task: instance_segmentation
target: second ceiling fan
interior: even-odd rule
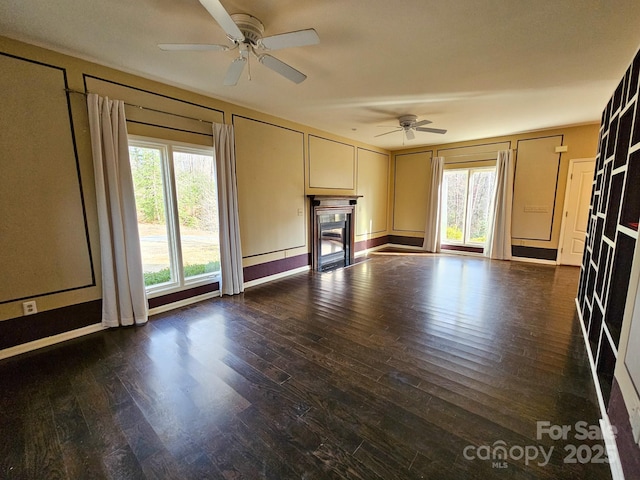
[[[445,134],[448,130],[428,127],[423,127],[434,122],[427,120],[417,121],[417,115],[403,115],[399,117],[398,116],[399,126],[393,130],[374,136],[378,137],[398,132],[403,131],[403,135],[408,140],[413,140],[415,136],[414,132],[424,132],[440,134]]]
[[[230,15],[218,0],[198,0],[225,32],[232,45],[208,44],[158,44],[159,49],[170,51],[224,51],[238,49],[240,54],[230,65],[224,79],[224,85],[232,86],[236,85],[245,67],[249,62],[252,55],[262,64],[291,81],[295,83],[300,83],[306,79],[306,75],[282,61],[264,52],[296,47],[318,44],[320,40],[314,28],[263,37],[264,27],[260,20],[248,14],[240,13]]]

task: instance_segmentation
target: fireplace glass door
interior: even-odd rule
[[[318,264],[319,270],[327,270],[348,265],[349,251],[348,241],[349,235],[349,219],[347,213],[338,213],[336,214],[324,214],[318,215],[318,229],[320,246]]]

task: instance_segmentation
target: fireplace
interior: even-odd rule
[[[357,202],[358,196],[338,196],[310,195],[311,205],[311,216],[312,267],[316,271],[326,271],[347,266],[353,263],[354,257],[354,250],[355,206]]]

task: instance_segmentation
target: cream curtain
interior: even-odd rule
[[[95,180],[100,242],[102,273],[102,324],[107,327],[125,326],[145,323],[148,318],[148,306],[144,283],[135,201],[129,158],[124,102],[100,97],[95,94],[89,94],[87,98]]]
[[[423,244],[423,250],[435,253],[440,252],[440,234],[441,222],[440,215],[442,191],[442,183],[445,157],[433,157],[431,163],[431,181],[430,196],[425,227],[425,234]]]
[[[244,292],[242,258],[239,223],[237,192],[236,167],[233,126],[214,123],[213,128],[217,179],[220,240],[221,272],[222,280],[221,295],[233,295]]]
[[[484,251],[484,255],[492,259],[511,260],[511,230],[514,172],[513,150],[507,150],[498,152],[496,167],[496,176],[492,208],[489,214],[490,218],[489,231]]]

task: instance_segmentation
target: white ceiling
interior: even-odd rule
[[[405,142],[406,147],[483,138],[552,127],[596,122],[640,43],[640,0],[220,0],[229,13],[248,13],[262,20],[267,35],[314,27],[320,36],[320,45],[280,50],[272,54],[308,75],[308,79],[297,86],[254,61],[251,82],[244,74],[236,87],[222,86],[226,69],[238,52],[165,52],[158,49],[157,43],[227,43],[224,32],[197,0],[1,0],[0,5],[0,34],[185,88],[383,148],[402,149],[403,137],[400,133],[374,138],[385,131],[379,125],[395,126],[398,114],[414,114],[433,122],[432,127],[449,129],[446,135],[418,133],[415,140]]]

